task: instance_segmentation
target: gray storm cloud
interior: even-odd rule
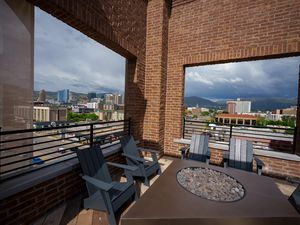
[[[76,30],[37,8],[36,7],[35,28],[35,90],[45,89],[51,91],[56,91],[60,89],[68,88],[72,91],[84,93],[91,91],[104,92],[108,90],[115,91],[124,91],[125,81],[125,59],[114,52]],[[286,58],[269,60],[221,64],[186,68],[185,85],[185,96],[196,96],[210,98],[265,97],[297,97],[298,70],[300,62],[300,57],[290,57]]]
[[[76,30],[67,25],[41,10],[37,8],[35,10],[35,63],[34,67],[35,73],[35,90],[44,89],[50,91],[55,91],[66,88],[76,92],[86,93],[90,91],[105,92],[109,90],[114,91],[123,92],[125,84],[125,59],[116,53],[105,47]]]
[[[298,79],[300,57],[291,57],[286,58],[267,60],[263,60],[244,62],[220,64],[186,68],[185,85],[185,96],[196,96],[209,98],[213,98],[262,97],[297,97]]]

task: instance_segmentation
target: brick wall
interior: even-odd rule
[[[275,158],[268,157],[262,156],[256,156],[263,161],[265,165],[263,169],[263,173],[264,175],[268,175],[273,177],[284,178],[289,177],[296,178],[300,179],[300,162]]]
[[[6,225],[13,224],[28,224],[41,216],[54,207],[64,202],[65,200],[82,192],[86,192],[85,183],[78,174],[82,172],[78,166],[71,171],[37,185],[7,198],[0,201],[0,224]],[[107,161],[114,162],[125,163],[125,159],[118,153],[107,157]],[[109,167],[110,173],[114,176],[120,175],[123,171],[114,167]]]
[[[164,139],[165,99],[165,90],[167,74],[167,67],[168,21],[169,13],[168,9],[169,7],[165,0],[152,0],[148,2],[147,15],[147,29],[146,50],[145,93],[146,109],[144,119],[144,136],[143,134],[144,145],[150,148],[163,151]]]
[[[146,28],[147,0],[91,0],[87,1],[83,0],[27,0],[38,7],[85,34],[91,38],[102,44],[126,58],[125,111],[125,118],[132,118],[132,129],[134,136],[142,142],[144,117],[146,105],[144,96],[145,82],[145,63],[146,41]]]
[[[178,150],[178,146],[173,143],[174,138],[180,138],[182,134],[182,121],[184,89],[184,66],[201,65],[216,63],[279,57],[285,56],[300,55],[300,1],[289,0],[285,1],[243,0],[222,1],[218,0],[198,0],[183,2],[185,1],[176,0],[173,5],[169,21],[168,46],[168,68],[166,98],[165,129],[165,151],[169,152]],[[296,141],[300,142],[300,133]],[[298,126],[300,122],[300,116],[298,116]]]

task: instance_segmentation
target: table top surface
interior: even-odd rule
[[[189,160],[178,160],[176,159],[143,195],[127,212],[121,219],[121,225],[132,224],[179,224],[185,222],[192,224],[196,224],[201,221],[204,224],[211,224],[212,220],[216,222],[223,221],[233,224],[242,220],[252,221],[258,224],[279,224],[284,222],[286,224],[300,224],[300,216],[287,199],[280,191],[272,179],[264,176],[258,176],[257,174],[231,168],[225,168],[209,165],[195,161]],[[183,188],[178,182],[176,176],[177,172],[183,168],[189,167],[207,167],[227,174],[233,177],[243,185],[245,189],[245,196],[240,200],[233,202],[220,202],[208,200],[195,195]]]

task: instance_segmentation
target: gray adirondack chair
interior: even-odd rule
[[[77,155],[84,175],[82,177],[86,182],[86,184],[89,196],[88,198],[84,199],[84,208],[88,209],[92,209],[102,211],[106,211],[108,214],[108,220],[111,225],[116,225],[115,213],[128,199],[132,199],[136,200],[138,196],[137,196],[133,180],[131,173],[138,169],[136,167],[114,163],[106,162],[102,153],[100,146],[94,146],[94,147],[81,150],[76,150]],[[108,169],[107,164],[113,166],[124,169],[127,180],[127,182],[113,182]]]
[[[227,166],[252,172],[253,170],[253,160],[255,160],[257,165],[257,172],[260,176],[262,173],[262,169],[264,165],[262,161],[257,158],[256,159],[253,155],[253,146],[252,141],[235,138],[231,138],[230,141],[230,146],[229,153],[225,153],[224,156],[224,167],[228,167]]]
[[[186,147],[180,149],[182,158],[185,159],[185,158],[199,161],[208,163],[209,165],[210,155],[210,151],[208,147],[209,140],[209,136],[204,134],[200,135],[201,134],[192,134],[192,137],[190,146],[186,148]]]
[[[157,157],[158,152],[154,150],[138,148],[133,137],[131,136],[123,136],[120,141],[123,149],[123,154],[126,158],[128,165],[137,166],[139,169],[135,171],[131,171],[131,175],[135,177],[142,177],[144,180],[144,184],[148,186],[149,186],[149,178],[152,174],[156,173],[160,175],[161,174],[161,170]],[[150,152],[152,157],[152,161],[145,160],[145,159],[140,156],[140,155],[141,150],[142,151]]]
[[[293,192],[289,198],[290,203],[293,205],[300,215],[300,181],[298,180],[290,180],[288,179],[290,182],[298,184],[298,186],[294,192]]]

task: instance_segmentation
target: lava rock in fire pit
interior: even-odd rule
[[[185,189],[198,196],[207,199],[217,201],[227,202],[236,201],[244,197],[245,191],[242,185],[238,181],[224,173],[208,168],[193,167],[191,168],[185,168],[181,170],[177,173],[177,179],[180,185],[184,187]]]

